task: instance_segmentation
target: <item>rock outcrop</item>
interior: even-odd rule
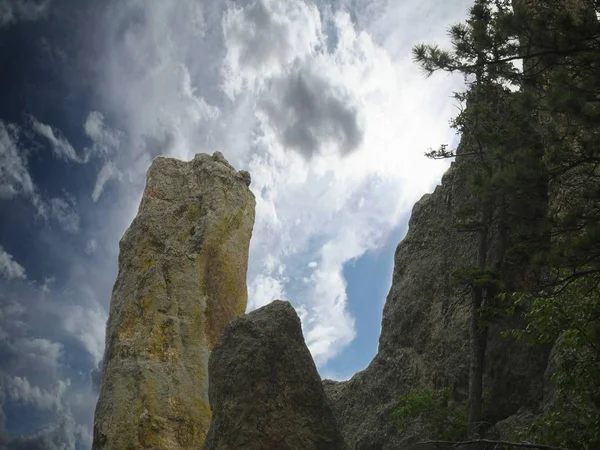
[[[208,357],[223,329],[232,319],[245,311],[247,296],[246,278],[249,244],[254,222],[255,198],[248,188],[251,181],[247,172],[237,172],[218,152],[213,155],[198,154],[190,163],[163,157],[155,158],[148,172],[146,188],[136,217],[120,241],[119,272],[113,291],[106,336],[106,346],[100,395],[95,414],[93,449],[185,449],[202,447],[211,419],[208,397]]]
[[[400,398],[412,390],[422,388],[437,389],[450,388],[458,402],[466,401],[468,395],[469,357],[469,305],[463,287],[452,284],[452,274],[455,269],[474,265],[477,260],[477,240],[475,234],[457,230],[455,218],[471,194],[468,186],[469,160],[460,156],[448,171],[434,193],[425,195],[413,208],[408,234],[396,249],[392,285],[385,304],[378,353],[367,368],[344,382],[324,381],[324,388],[333,408],[335,417],[349,446],[358,450],[408,449],[415,440],[399,433],[392,414],[399,406]],[[484,384],[485,394],[485,420],[493,424],[512,415],[520,409],[539,402],[543,395],[544,372],[548,355],[537,348],[531,348],[502,337],[499,332],[507,327],[505,323],[497,322],[489,330]]]
[[[293,307],[288,302],[276,301],[266,306],[236,319],[226,328],[211,355],[209,363],[209,396],[213,418],[204,448],[208,450],[244,449],[251,450],[295,450],[312,449],[333,450],[346,448],[327,402],[316,367],[303,338],[300,321]]]

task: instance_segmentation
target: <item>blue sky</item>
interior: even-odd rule
[[[331,359],[321,371],[322,378],[345,379],[349,378],[357,371],[366,368],[377,351],[383,308],[392,279],[393,265],[391,264],[398,243],[407,232],[404,217],[400,225],[389,233],[383,246],[375,250],[367,251],[360,257],[345,264],[343,270],[343,276],[347,283],[348,307],[351,315],[356,318],[355,326],[357,337],[339,354]]]
[[[410,59],[411,46],[422,41],[445,43],[447,26],[464,18],[469,1],[441,2],[430,0],[259,0],[247,1],[171,0],[0,0],[0,275],[0,449],[89,449],[96,392],[92,379],[104,349],[105,324],[117,269],[118,241],[136,213],[149,163],[158,154],[189,160],[198,152],[222,151],[234,167],[251,171],[258,213],[251,244],[248,278],[250,310],[279,298],[290,300],[301,316],[305,338],[322,376],[343,379],[366,367],[376,351],[383,304],[390,285],[394,250],[405,232],[412,204],[436,185],[447,164],[424,159],[424,150],[456,140],[447,123],[455,111],[451,93],[461,88],[461,80],[443,75],[425,79]]]

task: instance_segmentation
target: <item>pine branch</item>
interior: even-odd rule
[[[544,50],[536,52],[532,52],[526,55],[517,55],[503,58],[496,60],[487,60],[483,62],[469,65],[454,65],[449,63],[447,64],[438,63],[438,67],[436,70],[429,67],[425,69],[428,72],[433,72],[438,69],[447,71],[451,72],[456,71],[464,71],[473,70],[488,65],[496,65],[523,59],[550,55],[565,56],[580,53],[593,52],[594,50],[587,47],[577,47],[563,50],[554,49],[550,50]]]
[[[439,444],[452,446],[453,448],[465,445],[487,444],[500,445],[504,445],[516,447],[544,450],[572,450],[561,447],[557,447],[539,444],[523,442],[515,442],[495,440],[485,439],[472,439],[474,440],[462,441],[455,441],[435,440],[421,441],[416,444],[418,445]]]

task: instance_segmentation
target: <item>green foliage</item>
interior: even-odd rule
[[[588,0],[542,0],[538,1],[474,0],[467,21],[449,28],[451,49],[422,44],[413,47],[413,58],[428,76],[438,71],[454,72],[464,75],[467,91],[454,94],[461,108],[450,124],[462,136],[459,149],[450,149],[445,144],[425,154],[432,159],[460,157],[469,167],[469,199],[463,199],[458,222],[460,231],[477,233],[480,243],[477,264],[454,272],[454,281],[476,292],[493,291],[493,302],[485,301],[478,311],[480,326],[484,327],[504,312],[514,314],[516,323],[525,322],[523,327],[506,333],[535,345],[553,346],[553,357],[549,368],[555,388],[544,413],[535,424],[520,431],[519,438],[557,446],[590,449],[600,447],[600,125],[600,2]],[[433,397],[420,393],[409,404],[408,411],[427,410],[422,403],[433,405]]]
[[[447,389],[437,390],[419,389],[412,391],[401,399],[401,405],[392,415],[400,433],[417,435],[421,438],[435,439],[456,440],[464,438],[466,433],[467,413],[467,408],[451,400],[451,391]]]
[[[563,285],[555,288],[553,293],[541,293],[535,296],[523,293],[513,295],[516,305],[527,309],[525,316],[527,323],[525,328],[514,331],[515,336],[522,340],[527,339],[530,343],[545,344],[557,342],[557,350],[569,353],[574,349],[586,350],[586,354],[590,351],[597,354],[590,360],[594,365],[600,382],[600,347],[598,346],[600,337],[600,292],[597,287],[600,279],[590,276],[583,276],[569,280]]]
[[[529,439],[545,444],[572,448],[593,449],[600,448],[600,291],[598,287],[599,278],[584,276],[556,289],[554,293],[537,296],[520,294],[514,296],[516,305],[526,310],[526,326],[511,333],[518,338],[536,344],[554,344],[552,361],[549,366],[555,391],[547,410],[532,426],[519,430],[518,437],[522,439]]]
[[[476,76],[480,82],[483,78],[500,81],[510,84],[516,79],[518,72],[514,65],[510,63],[511,58],[520,51],[516,31],[518,26],[517,19],[513,13],[510,1],[494,1],[476,0],[470,11],[469,17],[465,23],[455,24],[449,29],[449,33],[452,49],[448,50],[442,49],[436,45],[418,44],[413,49],[413,59],[420,65],[427,77],[439,70],[451,72],[462,72],[467,80],[472,76]]]
[[[470,267],[468,268],[458,269],[453,272],[453,280],[456,285],[467,285],[471,287],[482,288],[488,288],[501,289],[503,285],[496,270],[494,270],[488,267],[481,268],[477,267]]]
[[[559,446],[563,448],[575,448],[583,450],[597,450],[600,446],[600,416],[597,409],[587,405],[579,399],[567,399],[558,407],[544,414],[530,426],[517,430],[514,434],[517,441],[535,442],[546,445]]]

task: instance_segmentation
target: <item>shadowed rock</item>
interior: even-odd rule
[[[209,397],[213,413],[213,418],[205,445],[205,450],[245,449],[252,450],[266,449],[291,450],[316,449],[330,450],[346,449],[325,396],[317,370],[303,338],[300,321],[293,307],[288,302],[276,301],[264,307],[236,319],[225,329],[210,358],[209,365],[210,382]]]
[[[464,288],[454,282],[453,270],[474,266],[477,261],[477,240],[475,235],[460,230],[455,222],[473,194],[469,179],[473,160],[460,155],[443,177],[441,185],[414,205],[407,235],[398,246],[395,254],[392,284],[384,307],[378,352],[367,368],[346,381],[324,380],[324,388],[337,422],[348,445],[355,450],[425,449],[413,443],[422,439],[415,417],[415,428],[404,434],[400,432],[393,414],[402,404],[402,397],[414,390],[451,388],[456,400],[465,403],[468,395],[469,371],[469,310]],[[484,412],[484,420],[494,423],[516,413],[520,408],[541,401],[547,353],[537,348],[503,337],[501,331],[510,327],[508,322],[497,321],[490,326],[487,344],[484,386],[489,397]],[[494,230],[489,244],[491,260],[498,242],[498,231]]]
[[[249,244],[254,221],[255,200],[249,189],[249,174],[235,171],[219,152],[213,155],[199,154],[190,163],[163,157],[155,158],[148,172],[146,188],[136,217],[120,241],[119,272],[113,291],[107,330],[102,381],[95,416],[93,449],[185,449],[202,447],[212,417],[208,403],[208,357],[223,328],[235,317],[245,311],[247,297],[246,276]]]

